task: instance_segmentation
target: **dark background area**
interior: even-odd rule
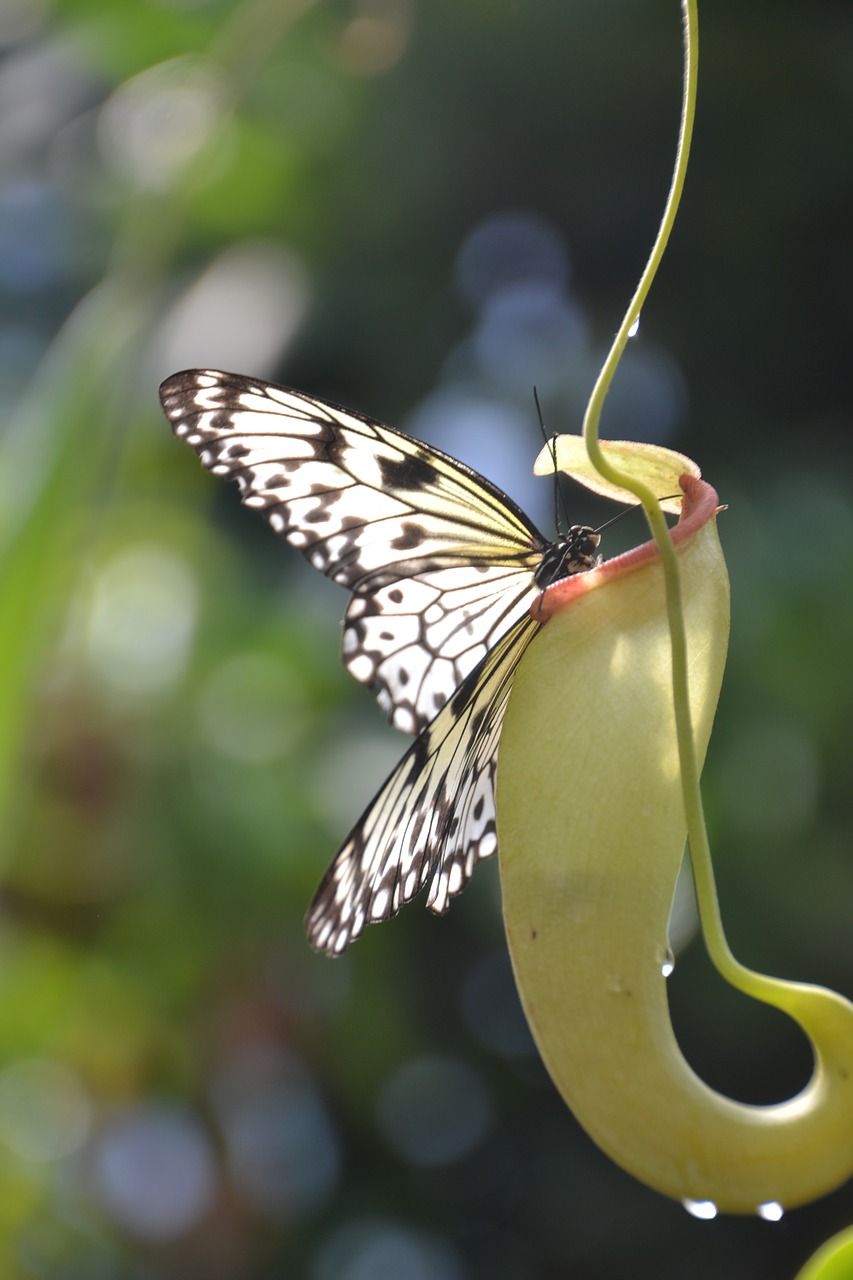
[[[502,932],[496,866],[486,866],[441,921],[415,904],[332,963],[307,949],[300,918],[338,843],[405,746],[337,660],[344,594],[316,576],[173,439],[156,403],[159,380],[179,368],[202,363],[281,380],[424,435],[499,482],[549,531],[550,487],[528,476],[539,442],[531,386],[539,386],[549,430],[576,431],[602,358],[647,256],[666,194],[677,132],[681,67],[678,5],[552,0],[7,0],[0,15],[0,825],[0,1231],[4,1277],[397,1280],[608,1280],[649,1273],[661,1280],[783,1280],[852,1215],[849,1187],[774,1224],[745,1218],[698,1222],[613,1166],[580,1131],[539,1065],[514,996]],[[848,2],[723,3],[702,11],[699,113],[687,190],[669,250],[604,413],[604,434],[665,442],[696,459],[729,508],[719,522],[733,584],[732,652],[704,782],[724,917],[735,954],[760,970],[853,992],[850,728],[853,693],[850,320],[853,289],[853,15]],[[749,1102],[784,1099],[808,1078],[810,1051],[794,1027],[722,986],[696,940],[680,951],[670,996],[680,1043],[709,1083]],[[572,518],[595,521],[611,512],[572,493]],[[643,535],[627,520],[608,536],[608,554]]]

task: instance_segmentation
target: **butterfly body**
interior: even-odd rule
[[[368,922],[388,918],[431,881],[427,906],[442,913],[481,859],[495,851],[494,782],[500,727],[516,665],[539,624],[531,613],[545,588],[562,578],[594,567],[598,535],[586,526],[574,526],[554,543],[545,539],[519,507],[489,481],[447,455],[365,416],[283,387],[234,374],[194,370],[174,375],[161,385],[161,401],[177,435],[191,444],[208,470],[237,481],[244,504],[258,510],[315,568],[352,592],[344,618],[342,656],[349,673],[372,689],[393,726],[418,737],[343,844],[315,896],[306,920],[309,939],[316,948],[339,955]]]

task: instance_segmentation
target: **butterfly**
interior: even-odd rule
[[[534,604],[554,581],[595,567],[599,533],[576,524],[550,542],[504,492],[461,462],[371,418],[287,388],[237,374],[192,369],[171,376],[160,387],[161,404],[177,436],[188,442],[211,473],[236,481],[245,505],[256,510],[317,569],[351,592],[344,619],[342,657],[349,674],[372,690],[394,727],[416,736],[413,743],[348,835],[319,886],[305,918],[309,941],[318,950],[339,956],[369,923],[388,919],[430,883],[426,906],[440,915],[468,881],[476,864],[496,850],[495,779],[500,732],[515,669],[540,625]]]

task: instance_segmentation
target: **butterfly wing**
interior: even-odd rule
[[[322,573],[354,592],[346,613],[342,659],[352,675],[372,689],[395,727],[419,733],[501,634],[528,609],[537,592],[532,575],[549,545],[520,509],[493,484],[447,455],[369,418],[273,384],[228,373],[195,370],[173,375],[160,388],[162,404],[176,434],[192,445],[209,471],[237,481],[244,504],[257,510]]]
[[[316,949],[338,956],[371,923],[389,919],[431,880],[426,906],[438,914],[445,912],[451,899],[464,887],[476,864],[496,850],[495,778],[500,731],[514,673],[520,659],[540,624],[527,613],[510,628],[474,669],[428,727],[422,731],[347,838],[322,881],[305,919],[308,939]]]
[[[397,729],[415,733],[425,728],[464,680],[512,623],[528,612],[539,591],[532,583],[530,572],[498,565],[430,570],[367,592],[355,592],[344,616],[343,655],[350,671],[376,691],[379,703]]]

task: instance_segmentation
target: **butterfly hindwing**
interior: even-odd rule
[[[321,572],[353,591],[346,617],[342,659],[353,676],[371,688],[393,725],[408,732],[419,733],[495,640],[536,598],[533,574],[548,544],[520,509],[487,480],[445,454],[373,420],[293,391],[241,376],[213,371],[187,371],[168,378],[161,388],[161,401],[177,435],[192,445],[208,470],[238,482],[244,504],[257,510]]]
[[[352,674],[370,686],[394,726],[406,732],[418,732],[426,726],[509,626],[529,610],[538,593],[528,570],[483,565],[475,573],[464,567],[432,570],[367,593],[355,592],[344,616],[343,657]]]
[[[305,919],[308,936],[314,948],[338,955],[363,931],[365,925],[390,918],[429,883],[427,906],[439,915],[447,910],[450,899],[463,889],[478,862],[496,851],[496,830],[494,789],[500,731],[515,669],[539,625],[528,613],[510,628],[465,680],[428,727],[422,731],[347,838],[322,881]]]

